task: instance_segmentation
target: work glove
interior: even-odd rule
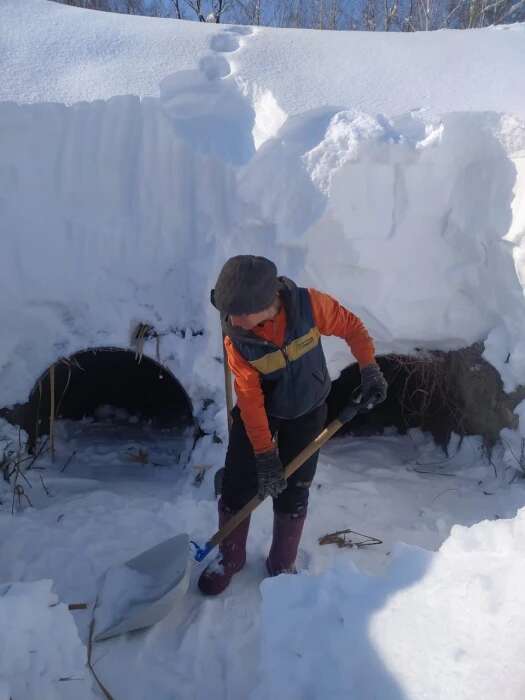
[[[361,369],[361,385],[352,393],[352,402],[368,410],[381,403],[386,399],[388,385],[378,365],[374,363],[366,366]]]
[[[258,485],[258,495],[262,500],[268,496],[275,498],[286,488],[287,484],[284,474],[284,470],[276,448],[262,453],[256,454],[255,457]]]

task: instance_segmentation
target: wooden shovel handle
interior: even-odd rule
[[[347,415],[341,420],[342,416],[333,420],[323,431],[290,462],[285,469],[285,478],[287,479],[299,468],[303,465],[305,461],[321,448],[342,426],[344,423],[353,418],[357,410],[351,415]],[[257,508],[264,501],[259,496],[255,496],[240,510],[211,538],[207,544],[212,548],[221,543],[231,532],[235,530],[240,523]]]

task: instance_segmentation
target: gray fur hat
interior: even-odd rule
[[[225,315],[236,315],[256,313],[269,307],[273,303],[279,287],[276,264],[266,258],[252,255],[238,255],[227,260],[219,275],[214,289],[212,293],[212,303]]]

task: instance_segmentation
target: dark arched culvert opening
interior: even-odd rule
[[[341,430],[340,434],[369,435],[380,435],[388,428],[395,428],[401,435],[411,428],[418,428],[432,435],[436,443],[447,452],[447,446],[453,433],[460,436],[471,435],[481,435],[488,450],[498,441],[501,428],[515,425],[516,418],[513,414],[513,408],[525,397],[523,388],[511,394],[505,394],[499,372],[483,358],[483,343],[479,343],[454,351],[422,351],[410,356],[402,355],[387,355],[378,357],[378,362],[389,384],[387,400],[369,413],[358,416]],[[359,387],[360,377],[358,366],[354,364],[343,371],[333,385],[329,400],[329,419],[333,419],[349,399],[354,388]]]
[[[104,347],[85,350],[58,361],[43,374],[36,383],[27,403],[14,409],[9,417],[23,427],[29,435],[31,447],[35,445],[39,437],[50,434],[50,418],[54,415],[55,420],[84,421],[91,424],[121,423],[135,426],[138,431],[142,425],[161,431],[191,432],[195,427],[191,402],[182,385],[169,370],[147,356],[137,357],[134,352],[110,347]]]

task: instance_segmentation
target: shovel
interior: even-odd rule
[[[191,553],[189,536],[184,533],[168,539],[145,551],[122,565],[110,568],[102,579],[94,611],[94,641],[99,641],[135,630],[151,626],[167,616],[186,594],[189,584],[192,559],[200,563],[218,545],[251,513],[264,501],[256,495],[239,511],[202,547],[191,541],[195,552]],[[285,479],[289,478],[304,462],[316,452],[347,422],[353,419],[360,410],[359,406],[350,406],[345,409],[308,445],[285,467]]]

